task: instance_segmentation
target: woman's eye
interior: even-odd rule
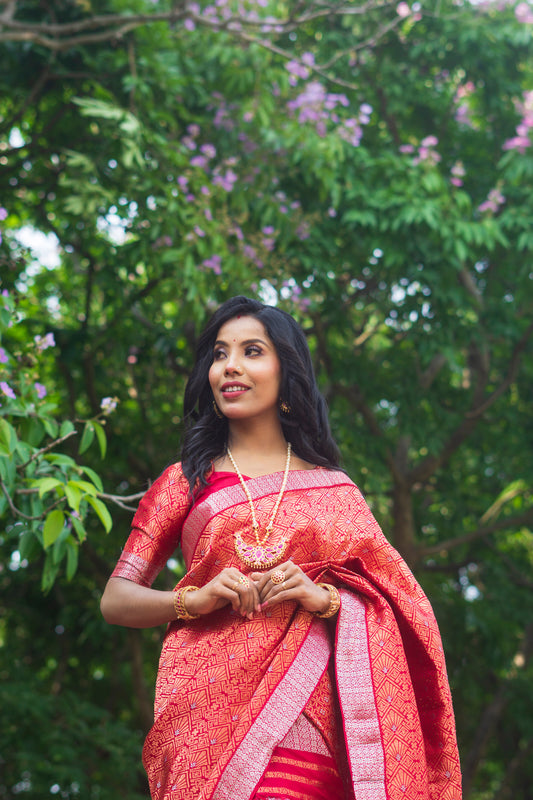
[[[246,355],[252,355],[252,356],[256,355],[260,355],[262,351],[259,347],[255,346],[251,346],[246,349]]]
[[[225,354],[223,350],[216,350],[215,352],[214,350],[213,359],[214,361],[218,360],[224,356]]]

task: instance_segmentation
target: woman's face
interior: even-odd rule
[[[246,419],[266,414],[276,414],[280,397],[281,367],[276,350],[262,323],[253,316],[239,316],[228,321],[219,329],[213,352],[213,362],[209,371],[209,381],[216,403],[223,414],[230,420]]]

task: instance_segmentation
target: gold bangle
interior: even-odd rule
[[[190,591],[197,591],[199,587],[189,585],[184,587],[177,589],[173,599],[173,603],[177,618],[187,621],[199,618],[200,614],[192,615],[187,611],[184,600],[185,594]]]
[[[321,618],[329,618],[335,615],[339,610],[341,603],[340,593],[336,587],[332,585],[324,583],[317,583],[316,585],[328,590],[330,594],[330,602],[329,606],[325,612],[315,614]]]

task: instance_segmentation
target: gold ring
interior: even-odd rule
[[[285,576],[284,574],[280,569],[276,570],[271,574],[270,578],[273,584],[277,585],[282,584],[285,580]]]

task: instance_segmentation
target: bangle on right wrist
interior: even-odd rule
[[[194,591],[198,591],[198,587],[190,585],[177,589],[174,594],[173,603],[177,618],[182,620],[187,621],[199,618],[200,614],[192,615],[187,611],[184,600],[187,592]]]
[[[328,607],[325,612],[315,614],[320,618],[329,618],[335,615],[339,610],[341,603],[339,590],[335,586],[324,583],[317,583],[316,585],[328,590],[330,597],[330,602]]]

